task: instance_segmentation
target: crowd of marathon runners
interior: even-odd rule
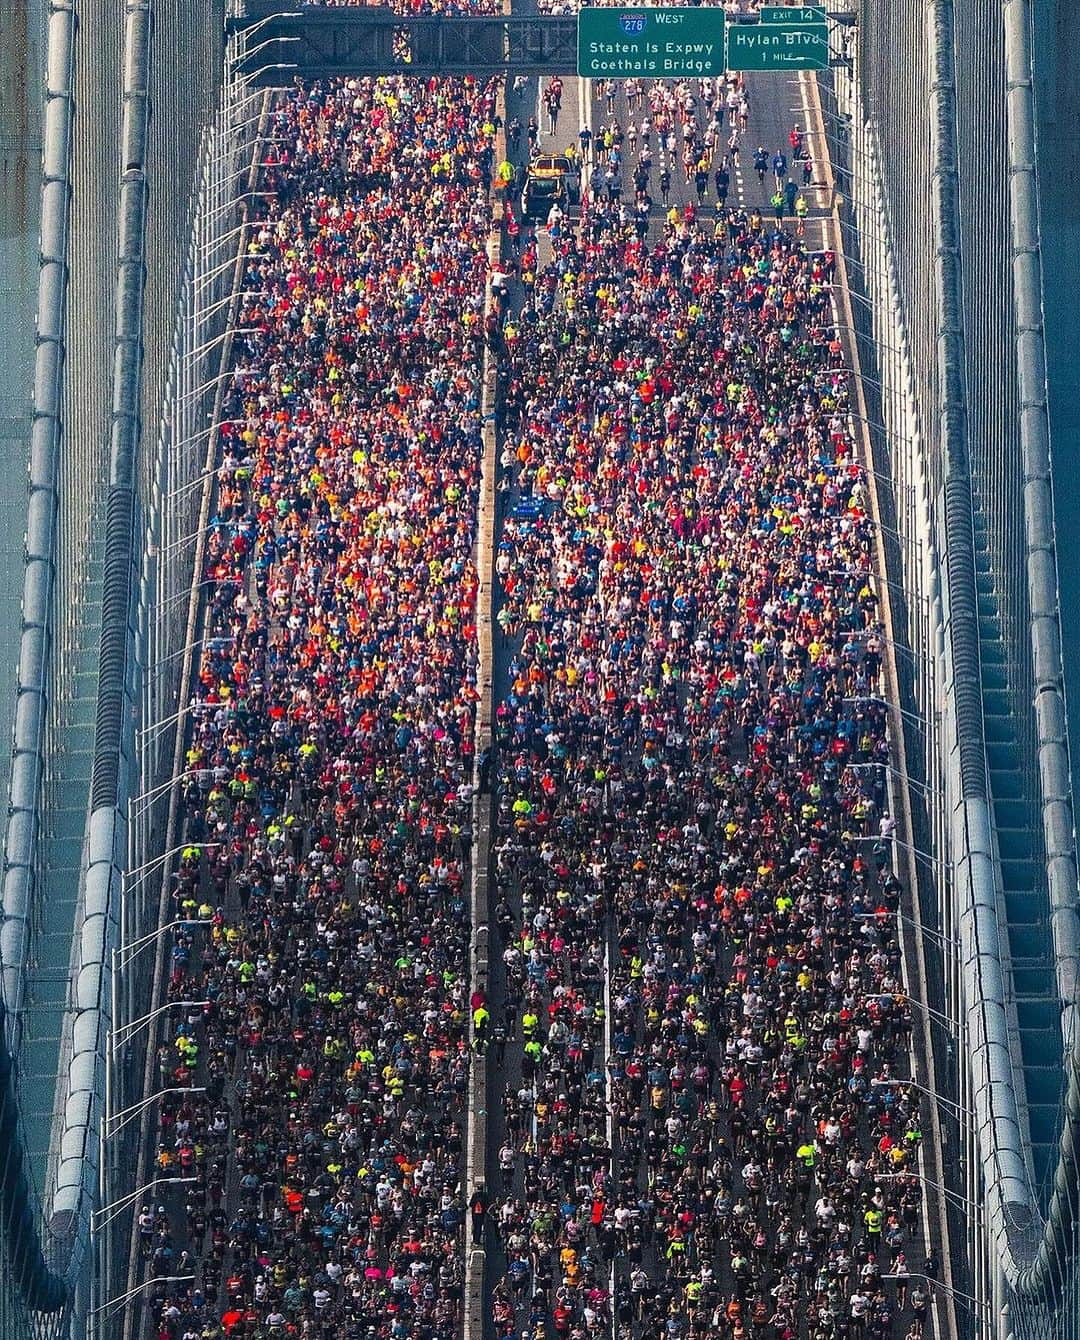
[[[648,244],[648,218],[605,191],[586,197],[579,225],[548,228],[552,262],[540,270],[528,241],[519,262],[520,305],[507,296],[501,344],[503,471],[507,513],[498,552],[499,624],[509,645],[508,690],[496,713],[496,910],[506,1006],[483,1025],[505,1087],[492,1209],[501,1247],[491,1318],[498,1335],[620,1336],[880,1336],[921,1333],[936,1259],[926,1256],[919,1219],[919,1114],[899,1085],[911,1027],[893,921],[901,891],[892,871],[881,675],[883,635],[869,573],[873,543],[865,475],[855,456],[831,303],[835,261],[754,212],[671,208],[659,240]]]
[[[474,545],[481,446],[479,398],[496,85],[400,81],[354,82],[287,95],[272,114],[262,187],[277,193],[248,244],[236,374],[226,396],[217,497],[204,568],[209,594],[185,771],[187,839],[174,890],[174,915],[202,923],[175,938],[170,997],[213,1002],[178,1025],[159,1056],[163,1087],[194,1082],[206,1093],[162,1108],[158,1175],[190,1175],[185,1204],[142,1207],[137,1228],[153,1274],[197,1279],[166,1291],[156,1311],[162,1336],[449,1337],[457,1335],[462,1289],[463,1131],[469,1031],[468,891],[476,665]]]
[[[652,210],[658,204],[670,209],[680,182],[693,189],[697,205],[727,208],[743,164],[757,179],[758,208],[769,212],[777,225],[793,218],[797,236],[803,236],[810,211],[809,191],[815,174],[805,131],[796,122],[788,132],[786,144],[775,148],[744,144],[749,122],[749,100],[743,75],[731,75],[724,79],[662,81],[601,79],[592,81],[596,128],[585,121],[575,135],[561,126],[563,83],[554,76],[543,85],[544,127],[535,114],[518,115],[518,103],[528,81],[519,75],[510,87],[513,110],[506,125],[509,153],[533,155],[539,150],[542,136],[569,135],[574,141],[566,146],[565,157],[580,174],[590,197],[618,203],[644,239]],[[506,202],[511,245],[517,252],[519,224],[513,199]],[[548,227],[561,223],[565,211],[557,202],[545,221]],[[499,166],[508,184],[515,179],[509,159]],[[625,120],[621,120],[616,106],[621,98],[625,100]]]
[[[193,1090],[161,1101],[156,1176],[185,1179],[177,1195],[139,1208],[137,1228],[159,1340],[449,1340],[460,1332],[467,1238],[489,1248],[485,1327],[502,1338],[918,1336],[936,1263],[921,1246],[918,1106],[901,1082],[910,1024],[897,951],[878,617],[865,477],[854,456],[830,303],[834,259],[753,214],[673,209],[656,241],[611,193],[586,189],[580,220],[554,220],[545,267],[529,227],[519,227],[485,314],[497,116],[495,83],[394,79],[290,92],[274,107],[265,153],[266,208],[249,238],[235,372],[225,397],[218,483],[202,576],[208,596],[183,781],[186,845],[175,880],[169,998],[211,1003],[177,1012],[158,1055],[161,1087]],[[498,364],[502,523],[497,557],[498,657],[506,670],[491,759],[474,759],[478,577],[474,563],[482,441],[479,371],[486,351]],[[493,980],[470,980],[468,883],[476,775],[494,810]],[[487,1052],[500,1139],[487,1187],[465,1185],[466,1088],[472,1052]]]

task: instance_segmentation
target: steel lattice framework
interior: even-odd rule
[[[228,19],[227,30],[234,39],[233,72],[261,87],[284,87],[298,79],[309,81],[329,78],[406,74],[422,76],[548,74],[572,75],[577,72],[577,16],[400,16],[385,6],[333,7],[290,7],[257,1],[243,5]],[[855,13],[828,13],[830,23],[849,26],[855,22]],[[846,64],[846,57],[834,54],[832,64]]]
[[[299,77],[307,80],[398,74],[429,75],[575,73],[577,17],[484,17],[398,16],[386,7],[284,9],[255,3],[229,21],[230,31],[242,39],[235,67],[239,75],[253,80],[257,86],[280,87]]]

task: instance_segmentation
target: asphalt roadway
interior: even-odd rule
[[[788,133],[797,122],[811,151],[822,142],[814,137],[811,74],[786,73],[746,75],[750,119],[741,139],[738,163],[731,164],[727,207],[770,212],[769,199],[776,187],[771,166],[773,154],[780,149],[789,158],[789,175],[802,190],[801,165],[792,165]],[[508,939],[496,927],[493,904],[489,991],[493,1024],[506,1027],[507,1045],[491,1047],[488,1054],[487,1133],[486,1157],[492,1200],[523,1195],[522,1157],[518,1154],[510,1181],[500,1176],[498,1154],[508,1137],[502,1097],[508,1087],[515,1093],[522,1087],[520,1007],[509,995],[502,957]],[[594,133],[614,117],[625,131],[631,118],[621,79],[611,102],[595,96],[594,81],[568,77],[563,80],[562,106],[552,135],[542,97],[547,78],[531,78],[518,90],[508,84],[506,118],[520,120],[522,131],[517,148],[508,147],[508,157],[521,170],[530,157],[526,127],[533,116],[539,128],[537,151],[550,153],[578,147],[581,127],[587,124]],[[686,183],[680,161],[672,166],[669,206],[660,202],[658,155],[654,146],[649,241],[657,240],[668,208],[698,201],[693,183]],[[806,225],[806,243],[811,251],[824,247],[823,219],[830,204],[823,163],[814,162],[811,186],[803,192],[811,209]],[[506,1261],[489,1214],[485,1279],[484,1336],[494,1336],[490,1302],[491,1291],[502,1281]],[[495,702],[503,701],[509,689],[508,666],[516,650],[516,640],[505,636],[493,619]],[[495,542],[498,546],[504,520],[517,500],[513,489],[498,492]],[[628,1262],[614,1262],[611,1269],[616,1303],[627,1296]],[[753,153],[759,144],[768,152],[770,166],[761,185],[753,166]],[[665,1267],[647,1245],[643,1265],[658,1284]],[[550,250],[543,227],[536,226],[539,266],[550,260]],[[624,199],[633,200],[633,187],[629,180],[636,156],[625,151]],[[717,202],[712,174],[702,216],[715,218]],[[513,889],[510,896],[514,932],[521,924],[521,903]],[[515,0],[514,12],[535,12],[535,0]],[[725,1298],[732,1282],[720,1270],[716,1280]],[[618,1183],[620,1153],[613,1139],[612,1170]],[[599,1047],[593,1051],[593,1066],[603,1069],[607,1059]],[[698,125],[703,128],[706,110],[698,96]],[[529,1310],[526,1305],[517,1315],[519,1333]],[[520,290],[511,282],[512,305],[520,300]],[[636,1160],[642,1192],[646,1191],[640,1160]],[[590,163],[585,163],[582,179],[587,186]],[[717,168],[723,148],[718,148],[712,167]],[[514,212],[520,219],[520,200],[513,200]],[[493,615],[497,613],[499,594],[496,586]],[[609,918],[609,938],[615,933]]]
[[[771,169],[760,186],[753,168],[753,151],[760,143],[771,156],[779,148],[790,158],[788,133],[796,121],[805,131],[810,120],[808,77],[785,73],[748,75],[749,123],[742,137],[740,162],[732,167],[728,206],[767,211],[774,184]],[[509,1039],[504,1049],[493,1045],[489,1051],[487,1107],[487,1163],[490,1189],[496,1198],[509,1190],[499,1177],[498,1153],[506,1138],[502,1096],[508,1083],[515,1091],[521,1087],[520,1011],[509,999],[501,954],[507,943],[492,919],[491,959],[489,989],[493,1025],[505,1025]],[[550,152],[578,144],[578,131],[587,123],[594,131],[615,117],[626,128],[630,115],[621,81],[615,90],[610,113],[605,99],[597,99],[589,81],[565,78],[561,108],[554,134],[549,134],[541,95],[547,79],[532,78],[518,91],[507,88],[507,119],[517,116],[524,127],[534,115],[540,128],[538,150]],[[508,690],[508,666],[516,648],[493,619],[495,696],[501,702]],[[805,192],[812,209],[807,226],[807,243],[812,249],[821,246],[821,219],[828,201],[823,182]],[[485,1285],[487,1296],[502,1277],[504,1265],[496,1234],[488,1227]],[[680,208],[697,198],[693,187],[685,182],[680,163],[673,165],[670,202]],[[655,201],[651,214],[650,241],[659,236],[666,210],[659,198],[658,168],[654,166],[652,188]],[[237,1202],[239,1171],[232,1163],[225,1173],[225,1204],[231,1212]],[[513,490],[497,493],[496,545],[500,537],[503,520],[516,501]],[[509,155],[519,168],[528,160],[528,140],[523,130],[519,147]],[[176,1227],[183,1219],[182,1196],[165,1196]],[[711,177],[703,211],[708,219],[716,213],[716,198]],[[644,1263],[654,1278],[659,1279],[661,1266],[648,1247]],[[603,1070],[607,1048],[603,1042],[594,1050],[593,1063]],[[515,1194],[522,1191],[521,1160],[519,1156],[512,1184]],[[485,1299],[484,1335],[492,1335],[491,1312]],[[540,262],[543,266],[551,253],[540,231]],[[521,902],[512,894],[514,925],[520,925]],[[625,1263],[614,1281],[619,1289],[626,1287]],[[515,0],[515,10],[534,8],[534,0]],[[699,100],[699,123],[705,111]],[[619,1150],[615,1148],[614,1163],[619,1164]],[[497,614],[498,590],[492,614]],[[221,1273],[228,1274],[228,1257]],[[793,178],[801,185],[801,173]],[[623,197],[632,198],[632,188]]]
[[[811,210],[807,225],[807,244],[813,249],[822,246],[820,219],[829,207],[821,140],[811,123],[811,74],[785,73],[752,73],[745,76],[750,108],[748,125],[741,137],[737,161],[731,164],[728,206],[769,212],[769,200],[775,188],[771,163],[774,153],[781,149],[788,159],[788,174],[802,191],[802,173],[792,162],[788,135],[794,125],[801,127],[811,155],[819,151],[814,163],[811,186],[804,192]],[[508,146],[508,157],[521,170],[530,156],[525,128],[534,116],[539,129],[538,151],[551,153],[579,147],[579,132],[586,124],[594,134],[614,117],[625,132],[632,120],[642,121],[642,109],[632,117],[620,79],[613,102],[595,96],[595,81],[566,77],[563,81],[562,104],[554,134],[550,133],[542,95],[547,79],[533,77],[517,93],[509,83],[506,91],[507,121],[517,118],[523,129],[517,149]],[[686,184],[680,162],[672,165],[669,203],[681,207],[697,199],[693,184]],[[657,236],[667,209],[660,200],[658,154],[654,135],[653,166],[650,190],[653,199],[651,239]],[[760,185],[753,164],[754,151],[759,145],[767,151],[771,165]],[[624,199],[633,200],[633,190],[629,177],[635,159],[624,144]],[[704,211],[706,218],[715,214],[717,202],[711,176]],[[539,258],[542,265],[549,256],[544,231],[539,230]],[[706,111],[698,97],[698,126],[704,129]],[[515,212],[520,218],[520,196],[513,201]],[[587,163],[582,176],[586,185],[591,164]],[[531,0],[522,6],[527,12],[535,8]],[[719,167],[719,148],[712,167]],[[642,81],[646,91],[653,81]],[[691,85],[698,94],[698,80]]]

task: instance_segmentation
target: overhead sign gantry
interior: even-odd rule
[[[679,79],[717,75],[725,71],[825,69],[830,59],[826,10],[819,7],[764,6],[751,20],[728,19],[723,8],[642,6],[637,8],[583,7],[578,14],[576,73],[583,77],[639,77]]]
[[[722,74],[726,63],[725,14],[722,8],[684,7],[627,8],[583,7],[578,14],[576,74],[586,78],[637,77],[680,79]]]
[[[759,12],[759,22],[729,24],[727,28],[727,69],[735,71],[825,69],[830,63],[828,20],[831,16],[821,7],[763,6]]]
[[[272,0],[246,0],[227,19],[234,72],[261,87],[286,87],[295,81],[394,74],[478,76],[548,74],[666,78],[701,77],[727,70],[775,70],[820,69],[844,59],[829,47],[829,24],[848,26],[854,23],[854,13],[828,13],[821,7],[766,6],[754,14],[728,19],[719,7],[668,7],[583,8],[578,15],[488,16],[398,15],[387,6],[321,6],[283,5]]]

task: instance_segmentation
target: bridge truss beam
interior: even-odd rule
[[[576,69],[577,16],[531,17],[486,17],[398,16],[388,9],[372,7],[310,8],[288,12],[263,6],[246,6],[243,16],[230,20],[229,29],[237,38],[235,72],[262,87],[283,87],[299,77],[306,81],[336,77],[357,77],[396,74],[419,75],[574,74]]]
[[[296,78],[306,82],[337,77],[366,77],[397,74],[431,76],[473,75],[479,77],[548,74],[574,75],[577,71],[577,16],[476,16],[398,15],[386,6],[288,8],[262,0],[246,3],[228,20],[234,74],[260,87],[288,87]],[[828,14],[832,26],[851,27],[855,13]],[[831,64],[849,64],[846,54],[834,52]]]

